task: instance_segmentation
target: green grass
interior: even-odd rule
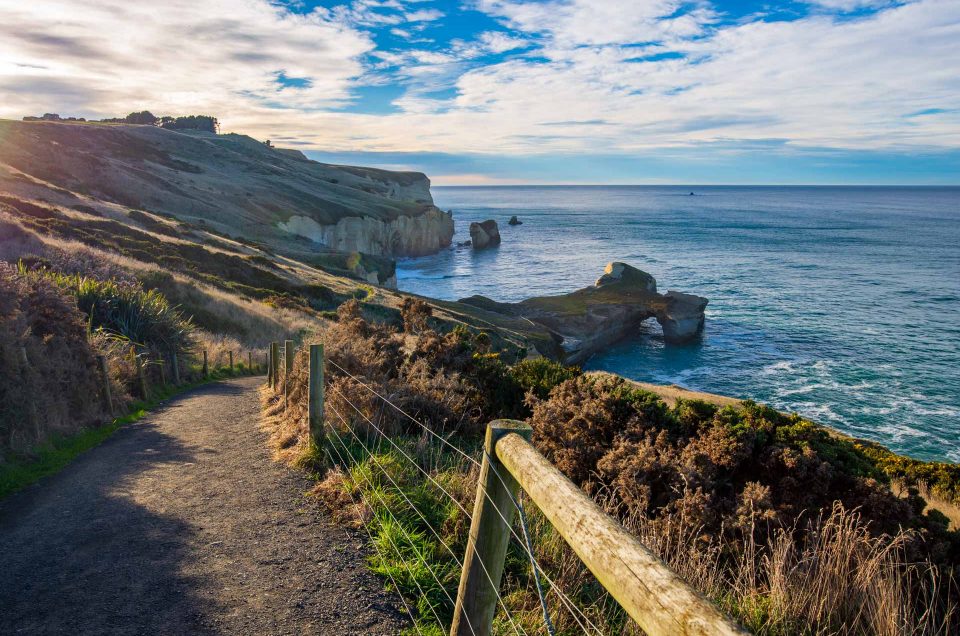
[[[229,378],[249,375],[241,364],[233,371],[226,367],[212,371],[208,378],[193,382],[155,390],[150,400],[133,402],[127,414],[116,418],[112,422],[71,435],[57,436],[43,444],[30,457],[16,457],[0,466],[0,500],[50,475],[55,474],[67,466],[78,456],[102,443],[121,427],[140,420],[162,403],[177,395],[205,384]]]

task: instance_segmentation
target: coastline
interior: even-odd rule
[[[632,380],[616,374],[604,371],[587,371],[587,375],[598,377],[609,377],[620,378],[628,384],[657,395],[671,408],[675,407],[680,400],[696,400],[722,407],[738,408],[750,400],[691,390],[675,385],[662,385]],[[903,478],[889,473],[893,489],[900,497],[908,497],[910,488],[916,488],[927,503],[926,511],[937,509],[948,518],[951,530],[960,530],[960,499],[942,496],[931,489],[931,485],[922,481],[910,483]],[[850,436],[842,432],[817,422],[812,422],[819,428],[827,432],[830,436],[856,444],[867,445],[871,448],[883,450],[895,457],[905,458],[912,462],[921,462],[928,465],[943,464],[960,468],[957,464],[946,462],[923,462],[892,451],[878,444]]]

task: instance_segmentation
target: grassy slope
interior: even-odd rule
[[[265,246],[228,238],[204,227],[88,198],[67,208],[41,200],[5,195],[0,189],[0,258],[14,261],[21,256],[53,250],[76,252],[81,245],[96,259],[132,273],[148,287],[156,287],[196,319],[200,327],[226,331],[230,336],[262,342],[316,326],[325,312],[336,308],[344,299],[360,297],[372,318],[399,321],[398,306],[406,294],[370,285],[342,275],[347,269],[331,268],[329,255],[312,259],[322,265],[277,254]],[[499,348],[515,350],[534,344],[541,351],[549,354],[552,341],[545,329],[523,321],[459,303],[432,301],[438,321],[450,325],[465,324],[478,331],[491,331]]]

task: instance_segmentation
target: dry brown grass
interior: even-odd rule
[[[87,338],[86,326],[74,299],[42,277],[20,275],[11,265],[0,262],[0,412],[0,463],[7,454],[27,454],[54,435],[67,435],[104,421],[109,415],[104,399],[94,350]],[[124,392],[118,390],[116,394],[122,401]]]
[[[313,314],[288,307],[275,307],[261,301],[230,293],[177,272],[169,272],[153,263],[141,261],[106,250],[88,246],[82,243],[41,234],[26,228],[16,219],[0,211],[0,260],[14,263],[23,258],[41,258],[56,271],[87,276],[98,279],[129,279],[142,281],[146,289],[157,289],[204,330],[237,339],[243,348],[264,348],[269,342],[316,330],[324,322]]]

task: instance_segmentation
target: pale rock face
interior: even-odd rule
[[[703,331],[705,320],[705,308],[708,303],[707,299],[702,297],[671,290],[664,295],[667,300],[667,308],[656,315],[656,319],[661,325],[665,340],[669,342],[679,343],[693,339]]]
[[[398,183],[391,183],[386,194],[387,198],[403,201],[409,201],[432,204],[433,200],[430,191],[430,182],[428,178],[423,178],[409,185],[402,185]]]
[[[450,245],[454,231],[454,222],[450,215],[436,208],[432,208],[419,216],[400,216],[391,221],[383,221],[368,217],[346,217],[332,225],[321,225],[311,218],[303,216],[293,216],[285,223],[280,223],[279,227],[286,232],[307,238],[335,250],[385,256],[420,256],[434,253]]]
[[[598,287],[618,282],[623,282],[628,283],[652,293],[657,293],[657,284],[655,278],[651,275],[622,262],[610,262],[605,266],[604,273],[594,284]]]

